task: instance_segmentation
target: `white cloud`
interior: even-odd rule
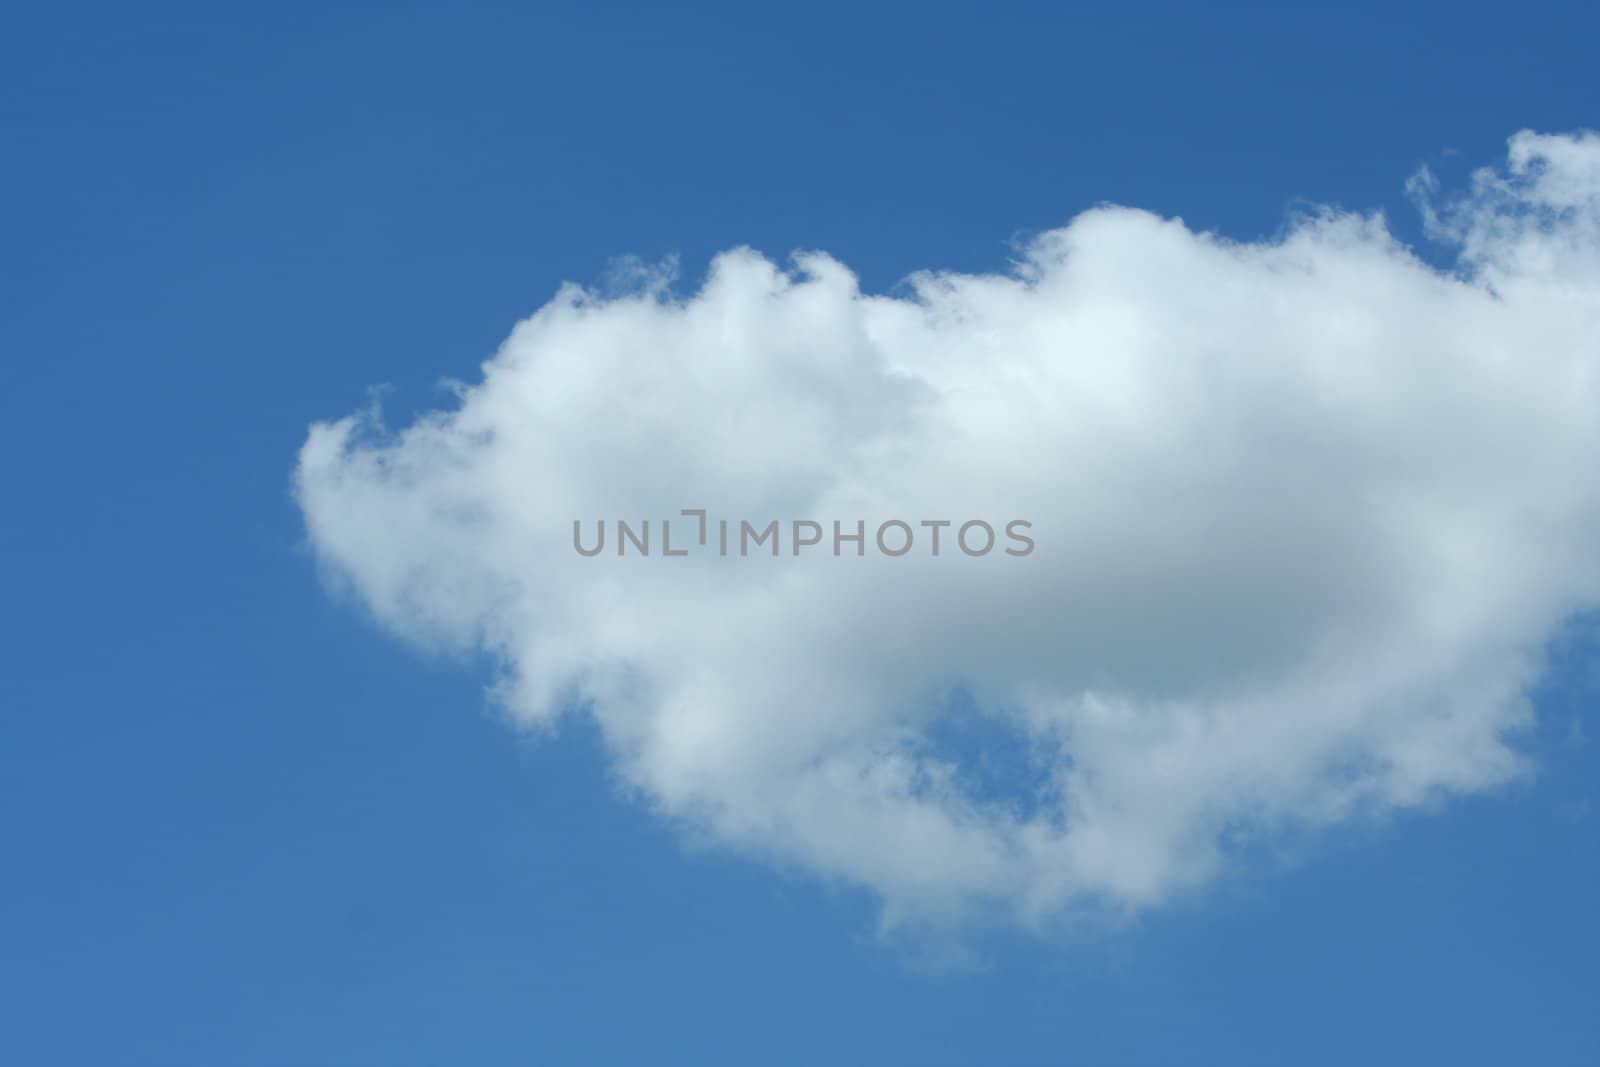
[[[607,298],[569,286],[516,329],[453,409],[389,434],[367,413],[312,427],[296,481],[313,548],[392,630],[424,644],[487,649],[505,664],[498,699],[529,728],[568,714],[593,715],[624,777],[666,813],[725,844],[878,892],[888,920],[952,921],[980,910],[1044,924],[1085,906],[1146,907],[1212,878],[1245,841],[1495,786],[1525,769],[1509,740],[1530,719],[1524,696],[1553,630],[1600,595],[1600,137],[1513,137],[1507,166],[1441,206],[1425,176],[1414,184],[1433,232],[1460,249],[1457,271],[1432,270],[1388,234],[1381,217],[1321,212],[1272,242],[1236,244],[1137,210],[1098,208],[1039,238],[1004,275],[917,274],[904,297],[862,294],[847,267],[819,252],[796,256],[789,271],[746,249],[721,254],[697,294],[672,297],[658,278],[639,293]],[[789,553],[788,521],[882,519],[1031,520],[1036,552],[975,558],[917,547],[902,559]],[[784,522],[782,556],[660,558],[660,520],[695,506],[716,517]],[[615,519],[652,520],[655,555],[616,558]],[[573,551],[572,522],[606,519],[613,541],[592,560]],[[679,519],[673,542],[689,543],[694,521]]]

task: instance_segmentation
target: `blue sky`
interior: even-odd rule
[[[396,422],[441,405],[440,378],[477,379],[481,362],[565,280],[600,280],[618,255],[678,256],[692,281],[718,250],[825,248],[880,292],[917,269],[1004,270],[1018,236],[1054,228],[1102,201],[1136,205],[1244,241],[1271,235],[1305,202],[1385,210],[1396,234],[1436,259],[1402,186],[1425,163],[1449,184],[1503,158],[1509,134],[1600,125],[1595,14],[1580,4],[1210,11],[1154,5],[1062,9],[640,8],[533,13],[507,6],[233,6],[15,8],[0,48],[9,339],[0,367],[5,595],[0,598],[0,1060],[19,1063],[868,1062],[1590,1063],[1600,1056],[1596,701],[1600,664],[1592,624],[1564,628],[1533,696],[1539,724],[1517,741],[1537,775],[1492,791],[1314,834],[1136,920],[1041,937],[1004,928],[883,940],[871,892],[695,841],[624,789],[593,725],[573,716],[543,741],[518,736],[484,699],[491,668],[398,643],[320,581],[289,481],[309,423],[354,411],[378,382]]]

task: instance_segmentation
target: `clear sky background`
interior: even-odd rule
[[[593,737],[576,718],[539,745],[516,738],[485,704],[486,666],[420,658],[324,592],[307,552],[288,477],[308,423],[355,409],[376,382],[399,418],[439,405],[441,376],[470,379],[508,330],[568,280],[596,281],[619,254],[679,255],[690,279],[727,246],[827,248],[880,291],[917,268],[1003,269],[1015,236],[1051,227],[1104,200],[1140,206],[1242,239],[1270,234],[1305,200],[1387,210],[1399,235],[1423,240],[1402,183],[1422,163],[1450,182],[1502,157],[1511,132],[1600,126],[1600,16],[1583,4],[1207,11],[1156,4],[1025,8],[816,6],[525,10],[516,5],[12,5],[0,34],[5,341],[0,356],[0,1063],[209,1064],[631,1062],[1600,1063],[1600,760],[1593,737],[1600,662],[1593,625],[1572,626],[1537,697],[1536,779],[1425,814],[1328,834],[1125,928],[1052,941],[989,933],[953,947],[881,943],[867,896],[692,846],[616,790]]]

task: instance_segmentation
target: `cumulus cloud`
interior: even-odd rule
[[[663,274],[609,296],[569,285],[515,329],[454,407],[390,431],[371,410],[312,427],[295,472],[298,497],[317,558],[391,630],[425,646],[488,651],[503,668],[494,698],[532,731],[570,714],[593,717],[623,779],[669,819],[723,845],[877,893],[888,921],[953,922],[981,914],[1042,926],[1085,908],[1140,909],[1207,882],[1253,842],[1493,787],[1526,771],[1515,745],[1546,641],[1600,592],[1600,137],[1516,135],[1505,162],[1450,198],[1424,173],[1411,186],[1433,236],[1454,250],[1450,269],[1431,267],[1387,232],[1383,217],[1326,210],[1299,217],[1275,240],[1240,244],[1140,210],[1099,207],[1034,240],[1002,274],[917,273],[892,295],[863,294],[848,267],[820,252],[796,254],[785,268],[746,248],[718,255],[698,291],[680,296]],[[970,556],[951,545],[957,525],[1028,520],[1034,551]],[[715,552],[717,519],[780,520],[780,555]],[[616,520],[652,524],[652,554],[616,554]],[[913,527],[914,551],[892,558],[872,542],[889,518]],[[866,552],[832,553],[832,521],[865,522]],[[593,558],[574,551],[573,521],[590,544],[602,518],[611,541]],[[793,553],[793,521],[816,520],[823,543]],[[951,520],[936,557],[922,520]],[[688,556],[661,556],[662,519]],[[682,509],[707,510],[707,547]]]

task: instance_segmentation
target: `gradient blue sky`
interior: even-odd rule
[[[474,378],[479,362],[564,279],[596,280],[617,254],[680,255],[690,276],[728,246],[828,248],[876,290],[925,265],[998,270],[1013,235],[1050,227],[1105,199],[1145,207],[1244,239],[1272,233],[1302,200],[1388,209],[1397,233],[1421,241],[1402,181],[1425,162],[1449,181],[1500,157],[1510,132],[1600,125],[1599,16],[1588,4],[1202,11],[1157,4],[1057,8],[649,7],[531,12],[509,5],[12,5],[0,41],[7,336],[0,362],[0,552],[0,1063],[347,1064],[585,1062],[1600,1063],[1600,833],[1593,709],[1600,687],[1595,627],[1574,625],[1538,695],[1537,780],[1418,816],[1331,834],[1128,928],[1052,943],[994,933],[959,945],[883,945],[866,896],[697,850],[617,793],[591,734],[575,719],[542,745],[518,740],[484,705],[485,667],[419,658],[323,592],[305,549],[288,475],[309,421],[347,413],[380,381],[398,417],[437,405],[439,377]]]

